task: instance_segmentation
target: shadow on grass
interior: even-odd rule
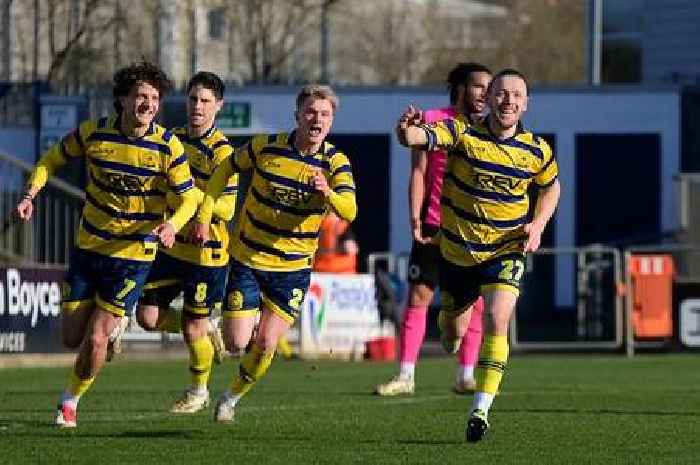
[[[164,430],[109,432],[99,433],[86,431],[86,428],[70,429],[65,429],[57,428],[52,424],[33,422],[24,422],[26,426],[34,427],[37,429],[30,431],[13,431],[13,436],[20,437],[29,437],[52,438],[62,437],[85,438],[137,439],[185,439],[194,440],[209,439],[208,434],[202,431],[194,430]]]
[[[579,414],[602,415],[626,415],[649,416],[689,417],[700,417],[700,412],[681,412],[659,411],[634,411],[626,410],[604,409],[593,410],[575,409],[542,409],[498,408],[498,412],[523,413],[543,413],[566,414]]]

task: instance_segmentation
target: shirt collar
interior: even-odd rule
[[[487,115],[482,121],[481,124],[486,130],[491,137],[495,140],[500,140],[491,130],[489,122],[491,115]],[[515,134],[512,136],[503,140],[513,139],[514,138],[521,134],[523,134],[526,132],[521,120],[517,122]]]
[[[295,147],[294,142],[296,134],[296,128],[288,134],[287,141],[288,146],[297,154],[301,155],[301,152]],[[318,150],[312,154],[308,155],[312,155],[320,153],[325,155],[328,147],[328,142],[324,139],[320,146]]]

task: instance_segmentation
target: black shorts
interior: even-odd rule
[[[473,266],[465,267],[451,263],[440,256],[440,267],[441,271],[440,288],[441,310],[448,312],[460,312],[474,302],[485,290],[497,288],[508,290],[518,296],[525,268],[525,256],[519,252],[500,256]]]
[[[432,244],[423,244],[414,240],[409,260],[408,273],[408,282],[412,284],[424,284],[433,289],[439,284],[439,271],[440,253],[439,246]],[[423,224],[423,231],[426,236],[434,237],[438,233],[438,228],[434,226],[430,226]]]
[[[201,318],[210,316],[214,309],[222,303],[228,270],[228,266],[209,266],[197,265],[171,256],[163,252],[158,252],[147,279],[144,292],[138,302],[143,305],[156,305],[166,310],[173,300],[183,292],[183,312],[192,318]]]

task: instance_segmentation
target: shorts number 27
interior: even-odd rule
[[[518,260],[505,260],[501,262],[503,267],[501,271],[498,276],[499,279],[514,281],[519,281],[524,273],[524,265],[522,261]]]

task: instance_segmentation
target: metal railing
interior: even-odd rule
[[[624,295],[620,290],[623,274],[621,255],[617,248],[599,245],[564,248],[543,248],[534,253],[527,255],[526,272],[523,287],[523,297],[530,293],[528,278],[529,273],[538,273],[535,263],[540,258],[551,256],[551,277],[557,280],[565,280],[571,271],[575,274],[574,298],[575,324],[573,330],[567,334],[568,338],[563,337],[553,340],[523,340],[519,338],[518,319],[518,312],[511,318],[509,331],[510,345],[515,350],[614,350],[622,347],[624,340],[623,322]],[[539,300],[537,293],[533,305],[546,304]],[[526,306],[525,299],[521,298],[520,306]],[[535,280],[544,279],[536,275]],[[609,322],[614,326],[611,330]],[[545,283],[550,286],[554,283]]]
[[[566,350],[618,350],[623,347],[625,335],[623,279],[623,265],[620,251],[616,248],[598,245],[583,247],[559,248],[543,248],[532,254],[528,254],[521,298],[518,303],[518,308],[510,323],[509,334],[511,347],[516,350],[527,351]],[[387,252],[371,254],[368,258],[368,268],[371,275],[379,267],[405,280],[407,263],[404,257]],[[547,328],[541,328],[556,314],[565,316],[566,327],[552,325]],[[560,299],[569,303],[557,303],[557,293],[566,296]],[[573,282],[573,287],[567,289],[566,282]]]
[[[60,179],[52,177],[34,202],[34,213],[30,222],[22,223],[13,217],[13,210],[21,198],[24,191],[24,186],[33,167],[27,163],[6,154],[0,153],[0,212],[4,229],[0,233],[0,261],[8,264],[39,267],[52,266],[64,266],[68,263],[78,226],[85,192]]]

